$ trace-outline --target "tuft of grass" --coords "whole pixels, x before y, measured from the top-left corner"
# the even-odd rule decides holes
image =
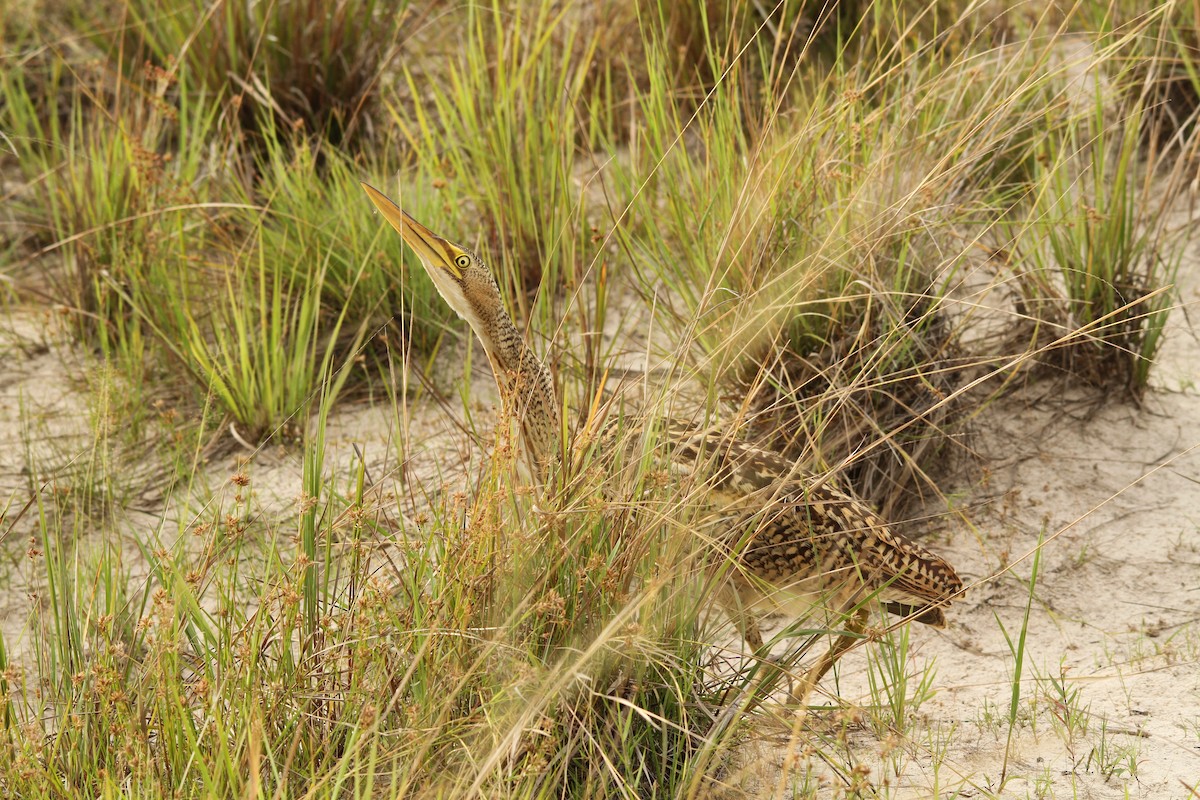
[[[1045,701],[1050,707],[1056,733],[1063,739],[1065,745],[1073,752],[1073,746],[1078,739],[1087,735],[1090,716],[1090,704],[1083,705],[1081,695],[1081,687],[1072,685],[1066,673],[1068,669],[1064,664],[1060,664],[1058,677],[1050,674],[1039,682],[1044,686],[1043,691]]]
[[[868,687],[875,706],[870,719],[881,739],[893,733],[904,735],[922,704],[933,696],[936,670],[930,665],[912,672],[909,662],[909,626],[902,626],[889,632],[871,652],[868,663]]]
[[[189,75],[189,83],[179,87],[226,99],[245,130],[260,131],[266,119],[271,125],[318,134],[342,145],[373,129],[373,105],[378,97],[380,76],[400,51],[399,35],[410,20],[405,2],[397,6],[370,0],[335,0],[332,4],[315,0],[282,0],[254,4],[223,3],[215,5],[197,0],[175,0],[165,3],[126,0],[115,4],[101,4],[102,13],[87,9],[94,38],[112,57],[132,67],[149,59],[170,74]]]
[[[645,124],[619,191],[665,213],[617,231],[647,274],[671,289],[661,300],[674,315],[678,339],[697,344],[700,375],[708,372],[747,411],[753,433],[815,469],[834,466],[872,502],[898,510],[912,488],[929,489],[928,473],[953,430],[945,424],[963,359],[942,301],[967,255],[964,250],[939,248],[938,242],[987,200],[991,190],[973,184],[973,176],[1012,151],[1014,135],[972,99],[991,91],[973,58],[949,52],[922,68],[904,72],[852,61],[849,55],[822,81],[783,80],[765,90],[766,106],[756,117],[742,101],[753,71],[740,61],[730,63],[693,118],[682,117],[666,79],[652,80],[639,109]],[[1026,131],[1036,119],[1022,109],[1036,94],[1022,79],[1038,69],[1032,59],[1016,59],[997,83],[1014,86],[1006,108]],[[666,64],[667,55],[651,47],[647,59]],[[677,137],[685,124],[694,135]]]
[[[63,784],[84,793],[104,792],[117,775],[128,791],[148,790],[167,777],[196,796],[246,792],[349,791],[370,797],[366,775],[382,782],[385,796],[485,794],[514,797],[686,793],[702,785],[722,736],[708,737],[716,716],[709,703],[690,574],[675,568],[677,537],[668,487],[652,488],[640,466],[627,484],[601,486],[600,476],[581,478],[576,497],[551,513],[505,484],[508,466],[494,464],[475,497],[445,498],[417,520],[396,519],[361,473],[346,493],[328,481],[323,438],[317,434],[306,452],[302,495],[293,518],[274,521],[258,507],[253,468],[240,468],[200,511],[176,523],[161,519],[158,535],[138,540],[150,574],[135,580],[126,557],[111,545],[96,550],[51,536],[60,526],[49,503],[41,507],[42,552],[29,562],[27,580],[48,598],[37,616],[40,692],[36,703],[17,702],[11,728],[24,733],[0,743],[0,760],[8,787],[26,797],[46,797],[46,787]],[[601,508],[590,501],[599,492],[647,496],[644,508],[623,502]],[[381,585],[376,569],[390,562],[396,570],[394,590]],[[334,398],[326,382],[325,412]]]
[[[282,270],[268,268],[261,238],[243,261],[232,263],[224,273],[222,292],[214,298],[209,287],[201,284],[202,296],[189,298],[171,309],[172,332],[162,331],[165,341],[179,342],[175,354],[201,389],[212,391],[237,422],[244,426],[241,437],[251,443],[290,424],[299,426],[327,373],[336,372],[335,392],[341,388],[350,375],[346,363],[357,350],[367,329],[360,323],[347,349],[339,347],[338,336],[346,319],[343,313],[326,326],[321,325],[325,265],[318,261],[312,274],[285,276]],[[204,300],[217,300],[206,310]]]
[[[1023,267],[1017,276],[1022,296],[1018,312],[1036,325],[1033,344],[1049,351],[1040,356],[1045,364],[1099,386],[1122,389],[1137,399],[1143,395],[1161,342],[1166,319],[1175,300],[1172,289],[1182,252],[1176,239],[1165,227],[1165,212],[1180,187],[1178,170],[1157,179],[1155,157],[1143,164],[1139,157],[1144,115],[1139,101],[1125,106],[1119,126],[1109,125],[1102,88],[1097,83],[1092,114],[1067,126],[1061,139],[1052,137],[1042,144],[1029,224],[1017,226],[1015,251]]]
[[[1084,766],[1084,770],[1089,770],[1094,766],[1107,782],[1117,778],[1128,780],[1137,780],[1139,761],[1140,746],[1136,741],[1129,744],[1119,744],[1114,741],[1106,723],[1101,725],[1100,738],[1090,751]]]
[[[49,86],[31,87],[20,70],[3,70],[0,83],[6,95],[5,126],[28,185],[21,215],[39,234],[41,247],[35,264],[51,298],[65,307],[80,338],[133,369],[141,365],[146,335],[123,297],[142,272],[156,273],[161,263],[189,245],[184,210],[208,199],[201,186],[209,179],[208,139],[219,109],[201,95],[173,106],[165,99],[174,82],[168,74],[150,69],[131,81],[122,73],[111,76],[116,85],[93,93],[76,92],[65,95],[55,85],[65,70],[62,65],[49,76]],[[36,91],[54,99],[51,108],[41,108]]]
[[[56,98],[60,111],[42,109],[22,73],[10,69],[0,76],[9,95],[5,111],[27,181],[22,217],[44,229],[36,265],[45,293],[65,307],[77,336],[125,370],[135,387],[164,370],[204,393],[212,390],[251,441],[289,420],[307,406],[327,364],[354,356],[370,325],[375,331],[396,311],[422,350],[429,351],[437,340],[432,288],[423,274],[411,281],[416,291],[403,296],[377,259],[399,246],[376,250],[380,232],[361,198],[356,174],[341,156],[326,157],[328,177],[319,170],[313,148],[295,147],[273,127],[256,188],[254,174],[240,181],[216,175],[232,161],[219,115],[222,107],[176,86],[170,73],[150,68],[132,87],[116,76],[123,95],[56,94],[53,84],[38,89]],[[425,324],[414,326],[410,309],[415,303]],[[61,106],[69,101],[69,116],[62,118]]]

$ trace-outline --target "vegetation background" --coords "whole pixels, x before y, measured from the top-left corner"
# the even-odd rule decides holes
[[[0,0],[0,568],[0,792],[12,797],[1200,797],[1200,619],[1196,615],[1200,348],[1190,323],[1200,256],[1189,247],[1200,100],[1200,4],[1111,0],[1005,3],[958,0],[624,0],[602,3],[502,0],[465,4],[347,0]],[[701,570],[707,474],[671,475],[669,447],[640,422],[666,415],[717,424],[782,452],[852,491],[959,565],[972,587],[945,634],[876,625],[830,677],[813,709],[781,707],[773,690],[822,648],[822,630],[784,628],[772,663],[753,663],[709,601],[716,578]],[[516,318],[555,371],[578,468],[546,494],[521,477],[483,354],[358,188],[361,179],[382,187],[423,223],[485,255]],[[601,428],[627,442],[619,457],[592,446]]]

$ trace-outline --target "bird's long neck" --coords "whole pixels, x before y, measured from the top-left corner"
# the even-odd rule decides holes
[[[510,318],[501,308],[492,313],[472,321],[479,339],[484,343],[502,399],[505,417],[518,420],[524,446],[536,469],[543,476],[561,455],[561,431],[558,405],[550,372],[539,359]]]

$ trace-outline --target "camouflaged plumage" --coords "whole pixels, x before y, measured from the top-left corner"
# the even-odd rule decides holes
[[[749,643],[757,649],[762,643],[754,617],[759,610],[779,610],[798,615],[825,608],[844,609],[867,600],[877,601],[888,611],[939,627],[945,627],[944,605],[963,594],[962,582],[951,565],[938,555],[891,530],[887,523],[862,503],[812,476],[797,471],[796,466],[776,454],[710,431],[671,424],[667,431],[676,445],[674,459],[692,469],[704,460],[713,468],[708,502],[718,552],[732,561],[722,603],[738,624]]]
[[[810,475],[799,474],[791,462],[774,453],[695,426],[665,422],[665,437],[675,444],[671,459],[674,469],[710,474],[706,502],[715,533],[709,568],[731,567],[717,598],[739,625],[746,640],[757,650],[762,643],[754,613],[765,606],[805,615],[815,611],[837,616],[866,601],[878,601],[889,611],[933,625],[945,625],[943,606],[962,594],[962,583],[948,562],[891,530],[883,520],[858,501]],[[478,255],[433,233],[372,186],[362,184],[376,206],[419,257],[442,297],[472,327],[486,351],[502,397],[506,418],[519,422],[522,442],[535,473],[542,478],[557,465],[562,448],[559,409],[551,373],[531,349],[505,309],[494,277]],[[610,426],[601,439],[610,439],[619,426]]]

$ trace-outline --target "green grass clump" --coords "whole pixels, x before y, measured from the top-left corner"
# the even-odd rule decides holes
[[[123,296],[142,271],[156,272],[152,282],[163,281],[159,266],[188,245],[190,209],[206,200],[212,178],[207,139],[219,109],[201,96],[174,107],[164,99],[173,82],[168,75],[151,70],[130,82],[120,73],[110,76],[115,83],[92,94],[59,94],[55,87],[63,71],[51,72],[48,87],[33,88],[19,70],[5,70],[0,80],[7,98],[4,124],[29,186],[21,215],[39,233],[40,257],[36,263],[53,299],[65,306],[80,337],[98,347],[105,356],[138,363],[145,335]],[[42,108],[36,98],[39,93],[56,99],[53,105]]]
[[[219,141],[217,103],[202,103],[183,91],[178,109],[165,100],[172,83],[168,74],[150,71],[153,82],[127,86],[105,106],[93,107],[77,94],[64,123],[55,112],[42,119],[20,75],[8,72],[9,108],[23,153],[22,164],[34,188],[26,219],[42,217],[49,229],[38,265],[55,298],[67,309],[76,334],[137,378],[166,368],[193,384],[202,398],[210,389],[252,440],[304,410],[337,352],[342,358],[362,340],[362,330],[339,350],[334,346],[350,301],[346,296],[328,316],[323,302],[324,264],[346,248],[317,247],[298,253],[282,246],[264,249],[261,216],[252,196],[239,203],[219,202],[232,195],[237,183],[217,173],[230,165],[212,147]],[[212,281],[213,269],[226,271],[225,280]],[[177,148],[167,155],[160,152],[169,141]],[[62,251],[63,263],[49,257]]]
[[[338,343],[345,317],[340,316],[323,325],[322,302],[325,272],[320,260],[310,273],[286,275],[282,269],[268,267],[261,239],[245,251],[244,259],[226,266],[219,290],[204,281],[198,284],[200,296],[185,297],[183,302],[172,305],[171,329],[158,331],[177,348],[175,352],[201,390],[211,390],[233,418],[243,427],[240,435],[251,444],[285,426],[300,428],[325,379],[331,374],[336,377],[326,388],[336,393],[350,376],[345,367],[367,332],[361,324],[348,343]]]
[[[1172,287],[1181,254],[1164,226],[1164,212],[1179,188],[1178,170],[1157,182],[1154,177],[1159,155],[1143,162],[1139,148],[1145,116],[1139,103],[1122,107],[1119,127],[1108,125],[1102,91],[1097,85],[1094,112],[1071,123],[1062,136],[1048,139],[1038,157],[1039,172],[1029,226],[1017,232],[1017,251],[1021,257],[1022,310],[1036,326],[1036,345],[1048,351],[1041,357],[1045,364],[1099,386],[1124,390],[1137,399],[1145,392],[1154,359],[1161,345],[1165,321],[1174,303]]]
[[[40,250],[30,261],[47,295],[63,307],[77,337],[131,374],[135,387],[150,376],[173,375],[185,400],[200,402],[210,390],[251,442],[303,414],[328,370],[336,368],[339,386],[352,375],[342,364],[355,357],[369,330],[376,333],[396,314],[419,352],[429,352],[438,340],[448,310],[431,302],[435,292],[421,271],[397,281],[391,265],[401,262],[399,240],[384,237],[358,185],[359,171],[328,145],[323,164],[317,164],[321,149],[269,125],[270,145],[248,158],[255,167],[248,170],[236,155],[236,139],[221,117],[223,105],[177,86],[171,73],[149,67],[135,83],[114,74],[115,86],[90,96],[56,88],[66,69],[62,64],[40,85],[17,70],[4,71],[6,130],[28,184],[17,213],[34,229]],[[47,108],[42,96],[56,98]]]
[[[196,0],[174,0],[167,4],[130,0],[113,4],[100,4],[102,15],[86,9],[97,43],[128,65],[139,65],[148,59],[169,72],[188,73],[192,89],[230,100],[244,128],[257,131],[268,117],[273,125],[320,134],[339,144],[371,131],[373,105],[378,96],[379,76],[399,51],[398,37],[406,21],[405,3],[398,7],[373,0],[340,0],[330,3],[313,0],[281,0],[264,3],[209,3]],[[114,30],[113,19],[122,20]]]

